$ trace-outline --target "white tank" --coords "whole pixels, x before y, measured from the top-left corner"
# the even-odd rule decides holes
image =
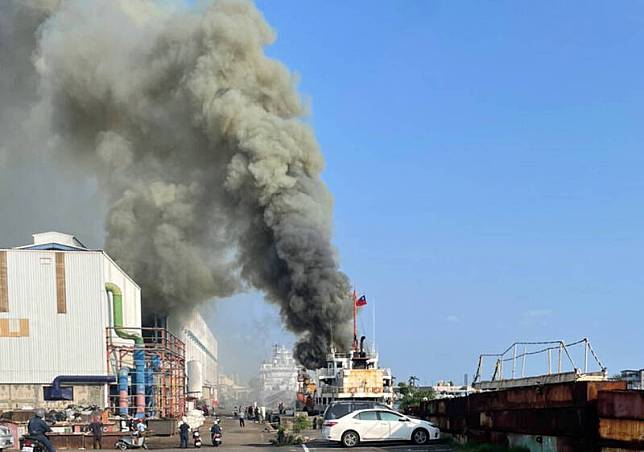
[[[192,360],[187,362],[188,395],[194,397],[200,398],[202,393],[203,383],[203,376],[202,363],[197,360]]]

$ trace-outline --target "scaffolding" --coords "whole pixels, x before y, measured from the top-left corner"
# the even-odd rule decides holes
[[[120,328],[127,333],[143,336],[144,344],[146,390],[145,395],[146,416],[154,418],[177,418],[184,415],[186,399],[185,387],[186,383],[185,368],[185,344],[165,328],[150,327],[148,328]],[[122,339],[117,336],[113,327],[106,328],[107,359],[108,370],[116,376],[121,368],[132,368],[134,364],[134,355],[135,347],[132,341]],[[130,384],[128,396],[129,415],[135,414],[135,395],[133,389],[134,385]],[[109,397],[109,404],[116,415],[118,411],[119,399],[118,391],[111,391]]]

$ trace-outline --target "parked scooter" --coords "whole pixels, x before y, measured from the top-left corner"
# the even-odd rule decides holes
[[[141,436],[137,431],[133,431],[130,437],[123,437],[118,440],[115,445],[115,449],[119,449],[123,451],[127,449],[139,449],[137,448],[149,449],[145,441],[145,436]]]
[[[199,431],[200,430],[197,429],[193,430],[193,441],[194,445],[196,448],[200,448],[202,446],[202,442]]]

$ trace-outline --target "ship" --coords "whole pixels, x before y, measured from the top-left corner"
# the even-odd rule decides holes
[[[281,345],[275,344],[272,349],[271,359],[265,361],[260,365],[259,380],[259,400],[261,405],[272,409],[277,407],[281,404],[294,398],[298,389],[298,378],[299,374],[297,366],[291,352],[285,346]]]
[[[354,291],[354,333],[352,345],[348,352],[338,352],[333,346],[329,351],[326,362],[326,367],[313,371],[301,368],[298,377],[298,386],[296,408],[300,411],[305,411],[311,414],[323,413],[327,406],[333,402],[342,400],[371,401],[392,406],[394,401],[394,380],[390,368],[381,368],[378,363],[379,357],[373,345],[369,351],[365,345],[366,336],[362,336],[358,342],[357,319],[358,307],[366,305],[366,300],[364,296],[357,299]]]

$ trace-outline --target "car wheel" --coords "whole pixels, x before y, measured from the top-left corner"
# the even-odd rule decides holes
[[[345,447],[350,448],[356,446],[359,442],[359,436],[357,432],[349,430],[349,431],[344,432],[341,438],[342,445]]]
[[[429,439],[429,433],[424,429],[420,428],[413,431],[412,436],[412,442],[417,445],[423,445],[427,443]]]

